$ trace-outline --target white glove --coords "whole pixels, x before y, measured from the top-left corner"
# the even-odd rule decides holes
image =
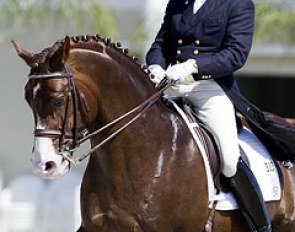
[[[166,73],[164,69],[159,65],[155,64],[151,65],[148,68],[152,75],[151,76],[150,80],[157,86],[162,80],[166,75]]]
[[[189,84],[193,82],[194,82],[194,80],[192,76],[192,74],[198,73],[198,67],[195,60],[193,59],[188,59],[188,60],[182,63],[176,64],[171,66],[167,69],[166,74],[168,79],[178,81],[179,84]]]

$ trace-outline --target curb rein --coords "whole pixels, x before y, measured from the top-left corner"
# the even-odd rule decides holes
[[[66,160],[67,160],[74,165],[78,165],[96,150],[120,133],[145,114],[145,113],[155,102],[159,100],[165,90],[173,84],[173,83],[164,78],[156,88],[158,91],[139,105],[100,128],[90,133],[87,128],[79,132],[77,127],[78,121],[78,98],[82,99],[85,104],[87,109],[90,109],[85,98],[80,92],[77,87],[74,80],[74,76],[67,63],[65,66],[65,72],[57,72],[46,74],[29,74],[28,76],[29,80],[34,79],[58,79],[67,78],[69,86],[64,119],[62,129],[35,129],[33,133],[35,137],[43,137],[55,139],[59,139],[58,153]],[[82,144],[96,135],[120,122],[124,119],[137,112],[139,112],[126,123],[89,150],[77,158],[73,158],[74,151]],[[71,100],[73,101],[74,123],[71,133],[65,129],[67,124],[68,124]]]

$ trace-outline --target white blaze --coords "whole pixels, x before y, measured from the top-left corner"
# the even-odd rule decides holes
[[[59,175],[64,175],[69,169],[69,162],[63,160],[62,156],[58,154],[58,153],[54,146],[52,139],[48,138],[40,137],[35,137],[34,142],[34,147],[32,156],[32,160],[33,172],[38,174],[45,178],[53,178]],[[40,116],[37,113],[36,118],[36,129],[46,129],[42,124]],[[36,97],[38,92],[41,88],[39,83],[33,88],[33,101]]]

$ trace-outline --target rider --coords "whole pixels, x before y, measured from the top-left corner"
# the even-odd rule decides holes
[[[252,0],[232,0],[228,1],[212,0],[170,0],[167,6],[164,19],[160,29],[146,57],[146,61],[153,78],[151,80],[157,85],[165,76],[169,79],[177,80],[177,84],[166,91],[167,97],[184,97],[190,101],[200,120],[211,129],[219,141],[222,151],[223,165],[222,172],[228,181],[231,190],[240,206],[246,219],[253,231],[267,232],[271,231],[270,221],[260,189],[252,172],[240,157],[236,125],[235,110],[232,102],[227,95],[235,84],[233,72],[241,68],[246,61],[252,44],[254,21],[254,6]]]

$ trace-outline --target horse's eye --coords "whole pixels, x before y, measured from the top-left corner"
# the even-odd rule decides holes
[[[55,108],[59,108],[63,106],[65,102],[64,97],[58,97],[53,99],[54,106]]]

